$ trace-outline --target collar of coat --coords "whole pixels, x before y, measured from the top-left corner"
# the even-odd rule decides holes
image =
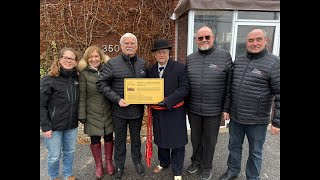
[[[212,53],[215,49],[215,48],[213,45],[212,47],[206,50],[202,50],[198,49],[199,54],[208,55]]]
[[[257,59],[267,54],[268,52],[266,48],[263,49],[263,50],[258,53],[251,53],[247,51],[247,52],[246,56],[250,59]]]

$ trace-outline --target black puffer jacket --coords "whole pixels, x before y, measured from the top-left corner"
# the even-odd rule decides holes
[[[232,68],[232,59],[230,53],[224,50],[215,48],[213,48],[203,51],[199,50],[193,53],[187,57],[186,66],[187,64],[187,70],[190,86],[190,90],[188,100],[188,110],[196,114],[204,116],[215,116],[221,114],[221,112],[229,112],[230,104],[230,88]]]
[[[237,57],[234,63],[232,83],[231,86],[231,108],[230,115],[232,120],[242,124],[269,124],[270,122],[271,109],[273,98],[275,103],[275,113],[272,122],[273,125],[280,128],[280,58],[276,56],[264,49],[263,51],[258,54],[252,54],[248,53],[244,55]]]
[[[78,111],[79,88],[78,81],[78,76],[76,70],[70,71],[66,71],[61,68],[60,76],[56,77],[47,76],[43,77],[40,81],[40,125],[43,132],[51,130],[56,131],[61,131],[76,128],[78,125],[78,117],[77,119]]]
[[[136,104],[132,104],[126,107],[120,107],[119,104],[120,99],[124,98],[124,78],[146,78],[146,63],[143,59],[136,56],[130,58],[123,54],[118,56],[109,60],[102,69],[100,73],[100,77],[98,78],[97,85],[98,90],[113,103],[112,108],[112,114],[121,118],[130,119],[134,119],[138,118],[142,116],[144,112],[144,105]],[[134,65],[133,69],[129,62],[132,61]]]

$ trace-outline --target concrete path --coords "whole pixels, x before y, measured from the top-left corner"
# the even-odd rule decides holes
[[[280,135],[272,135],[268,132],[264,148],[263,161],[261,175],[261,180],[280,180]],[[153,154],[151,168],[147,168],[144,158],[145,146],[145,138],[142,137],[142,147],[143,163],[146,167],[146,173],[143,177],[138,175],[135,170],[131,159],[130,144],[127,144],[127,155],[123,180],[172,180],[173,176],[171,170],[169,168],[160,174],[153,174],[152,171],[155,166],[158,165],[157,154],[157,146],[153,145]],[[89,144],[77,144],[76,155],[74,166],[74,172],[76,177],[80,180],[95,180],[95,165],[90,149]],[[228,153],[227,147],[228,143],[229,133],[223,130],[219,135],[213,162],[213,175],[211,180],[217,180],[225,171],[227,167],[226,165]],[[192,154],[192,148],[189,136],[189,142],[186,146],[186,151],[184,164],[183,179],[186,180],[200,180],[200,173],[189,174],[185,171],[191,162],[190,158]],[[48,180],[46,159],[47,157],[47,151],[43,143],[41,135],[40,137],[40,180]],[[241,175],[236,180],[245,180],[245,162],[248,156],[248,145],[246,139],[243,148],[243,155]],[[110,180],[114,177],[105,175],[101,180]]]

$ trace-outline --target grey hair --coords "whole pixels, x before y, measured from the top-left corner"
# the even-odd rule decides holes
[[[122,45],[124,41],[124,38],[130,37],[134,39],[137,44],[137,39],[135,35],[131,33],[126,33],[123,35],[122,36],[120,39],[120,44]]]
[[[267,32],[263,29],[261,29],[262,33],[263,31],[264,37],[267,37]]]
[[[267,36],[267,32],[263,29],[254,29],[252,30],[248,33],[248,35],[252,32],[258,30],[260,30],[263,34],[265,39]]]

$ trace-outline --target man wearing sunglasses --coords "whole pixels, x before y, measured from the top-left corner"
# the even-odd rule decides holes
[[[193,149],[193,153],[191,159],[191,164],[187,169],[187,173],[194,173],[201,169],[201,180],[207,180],[211,179],[212,173],[212,162],[220,126],[221,118],[225,120],[229,120],[230,90],[230,83],[233,64],[230,53],[224,50],[216,48],[214,44],[215,37],[211,28],[207,26],[202,26],[197,30],[196,39],[198,50],[188,56],[186,61],[188,78],[190,83],[190,88],[188,104],[188,114],[191,130],[191,140]]]

